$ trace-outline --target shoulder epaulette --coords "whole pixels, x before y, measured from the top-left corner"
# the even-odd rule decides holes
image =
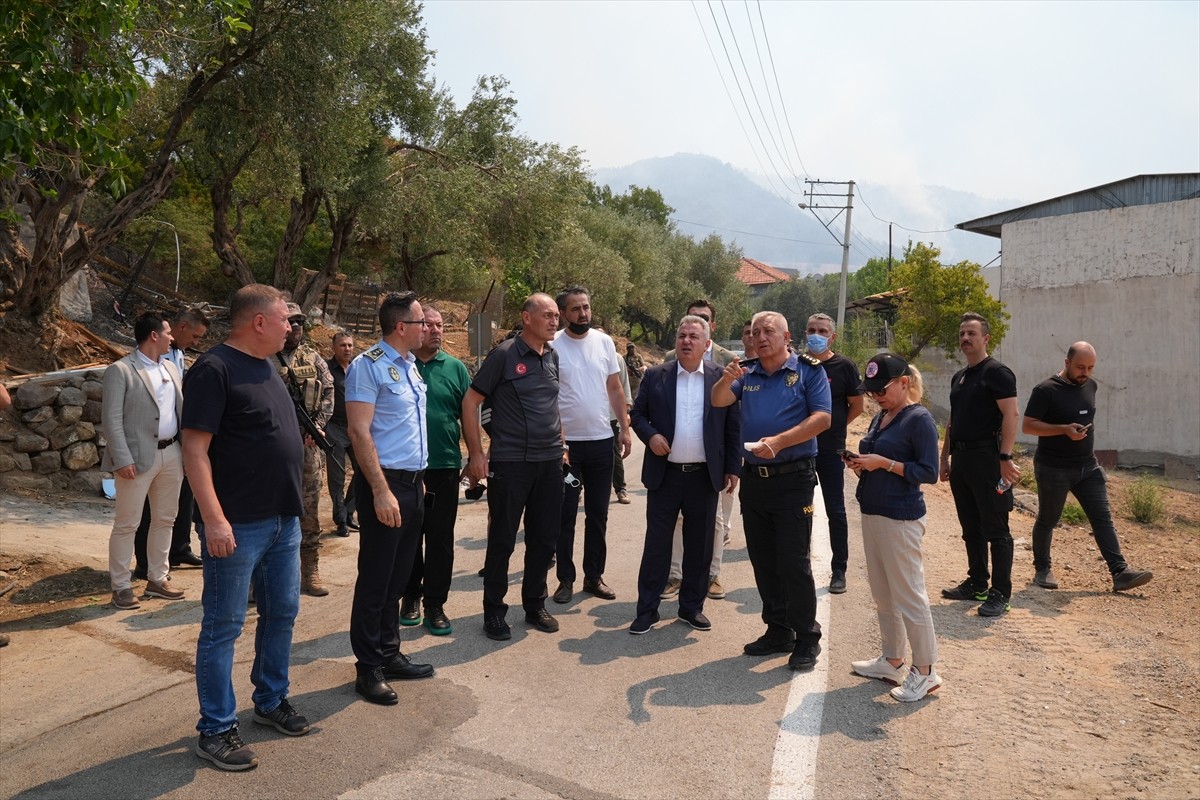
[[[386,354],[381,347],[377,347],[363,354],[374,363]]]
[[[815,367],[821,366],[821,361],[812,355],[806,352],[801,353],[797,353],[797,359]]]

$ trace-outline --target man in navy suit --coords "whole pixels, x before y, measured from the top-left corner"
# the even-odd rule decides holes
[[[721,367],[704,359],[711,333],[705,319],[689,314],[679,324],[676,342],[676,360],[646,370],[631,413],[631,427],[648,448],[643,461],[642,480],[647,489],[647,530],[638,583],[639,594],[636,618],[629,633],[645,634],[659,622],[658,605],[669,574],[674,526],[681,511],[683,518],[683,545],[682,584],[679,594],[679,618],[698,630],[711,630],[711,623],[703,613],[713,546],[713,530],[719,494],[722,490],[732,492],[738,483],[740,419],[737,407],[713,408],[711,401],[712,389],[721,375]]]

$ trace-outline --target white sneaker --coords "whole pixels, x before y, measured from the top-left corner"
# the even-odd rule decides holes
[[[854,673],[864,677],[882,680],[895,686],[900,686],[904,681],[907,674],[903,664],[894,668],[883,655],[874,660],[852,662],[851,666]]]
[[[942,680],[932,668],[929,675],[921,675],[914,666],[904,681],[903,685],[895,688],[890,691],[891,696],[900,702],[914,702],[922,699],[928,694],[936,691],[942,684]]]

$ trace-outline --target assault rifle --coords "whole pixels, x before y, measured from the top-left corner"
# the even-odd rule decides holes
[[[299,423],[304,432],[308,434],[319,448],[328,455],[334,447],[317,425],[304,406],[303,397],[303,390],[293,372],[281,354],[277,354],[278,361],[286,368],[288,376],[288,393],[293,401]]]

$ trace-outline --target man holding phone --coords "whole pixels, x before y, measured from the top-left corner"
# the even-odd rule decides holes
[[[1061,516],[1068,490],[1075,496],[1091,524],[1093,536],[1112,576],[1114,591],[1122,591],[1144,585],[1152,579],[1152,572],[1130,569],[1122,555],[1113,523],[1107,494],[1105,473],[1094,456],[1094,430],[1097,384],[1091,377],[1096,361],[1095,349],[1088,343],[1080,340],[1069,347],[1062,371],[1035,386],[1025,411],[1022,432],[1039,437],[1034,463],[1039,505],[1032,535],[1036,585],[1055,590],[1059,584],[1052,572],[1050,553],[1053,531]]]

